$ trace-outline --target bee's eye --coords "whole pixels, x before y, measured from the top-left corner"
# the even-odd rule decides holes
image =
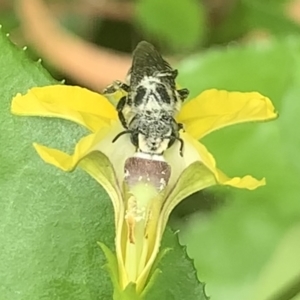
[[[137,147],[138,147],[138,131],[136,131],[132,133],[130,137],[131,139],[132,144]]]

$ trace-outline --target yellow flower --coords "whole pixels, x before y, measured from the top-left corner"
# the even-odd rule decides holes
[[[115,107],[102,95],[77,87],[56,85],[32,89],[24,96],[18,94],[12,101],[12,112],[17,115],[55,117],[71,120],[88,128],[92,133],[82,138],[77,144],[73,156],[58,150],[35,144],[34,147],[43,160],[65,171],[73,171],[78,165],[91,175],[106,191],[112,201],[115,214],[116,235],[115,240],[118,273],[116,289],[123,290],[132,282],[136,284],[136,290],[138,294],[142,293],[148,280],[148,276],[159,249],[161,240],[169,215],[176,205],[190,194],[216,184],[225,185],[252,190],[265,184],[265,179],[257,180],[250,176],[230,178],[217,168],[214,158],[198,140],[213,131],[229,125],[252,121],[261,121],[276,118],[273,105],[269,99],[256,92],[247,93],[220,91],[214,89],[205,91],[195,98],[184,104],[177,118],[178,122],[183,123],[186,132],[179,133],[184,142],[183,157],[179,156],[179,143],[177,142],[165,152],[163,161],[135,157],[135,148],[131,143],[128,135],[121,136],[116,142],[111,143],[115,136],[123,130],[117,118]],[[102,246],[108,257],[108,250]]]

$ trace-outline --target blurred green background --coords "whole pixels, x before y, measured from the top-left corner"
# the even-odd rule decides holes
[[[279,114],[279,118],[269,123],[244,124],[221,130],[208,136],[202,141],[215,156],[220,168],[232,176],[252,175],[258,178],[266,177],[267,185],[252,192],[225,187],[215,187],[194,195],[179,205],[171,216],[171,226],[179,231],[181,243],[186,245],[189,256],[193,258],[200,280],[206,282],[206,290],[213,300],[270,300],[291,299],[300,292],[300,158],[300,1],[276,0],[179,0],[100,1],[68,0],[62,1],[47,1],[48,8],[63,26],[83,39],[96,45],[129,54],[140,39],[146,39],[158,47],[163,54],[172,57],[179,72],[179,84],[190,89],[192,96],[208,88],[244,91],[257,91],[271,98]],[[2,26],[14,42],[21,47],[28,44],[11,0],[1,0],[0,5],[0,18]],[[67,83],[84,84],[71,78],[68,74],[48,63],[46,58],[44,64],[57,79],[65,78]],[[29,52],[35,60],[40,54],[29,44]]]

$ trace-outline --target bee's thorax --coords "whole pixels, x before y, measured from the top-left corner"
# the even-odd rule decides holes
[[[125,129],[124,133],[130,133],[131,142],[135,145],[138,151],[154,155],[161,155],[177,140],[181,141],[181,145],[184,145],[179,135],[179,131],[183,126],[175,121],[176,114],[180,111],[182,102],[188,95],[188,89],[177,90],[175,80],[178,74],[177,70],[173,69],[168,62],[164,60],[157,50],[150,44],[146,42],[140,42],[133,53],[133,62],[128,74],[126,83],[117,82],[115,86],[120,88],[127,93],[119,102],[117,106],[118,115],[121,123]],[[109,87],[108,91],[112,90]]]

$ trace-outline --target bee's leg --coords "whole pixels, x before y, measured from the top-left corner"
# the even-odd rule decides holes
[[[184,133],[185,129],[184,131],[184,125],[181,123],[177,123],[178,129],[178,131],[183,130]]]
[[[183,101],[187,98],[189,94],[189,90],[185,88],[177,90],[178,93],[181,100]]]
[[[179,130],[183,129],[183,124],[181,123],[177,123],[173,118],[172,131],[171,136],[164,138],[169,138],[170,140],[168,146],[169,147],[171,147],[177,139],[180,143],[180,147],[179,151],[181,156],[183,156],[183,151],[184,143],[182,139],[180,138],[179,134]]]
[[[128,93],[130,90],[130,86],[127,84],[120,81],[115,81],[115,85],[117,85],[119,89],[121,89]]]
[[[177,123],[175,119],[173,117],[172,119],[173,124],[172,122],[173,133],[174,132],[178,132],[176,131],[180,132],[178,131],[183,130],[183,132],[185,132],[184,127],[185,126],[181,123]],[[179,134],[176,135],[175,133],[174,136],[178,136]]]
[[[181,157],[183,157],[183,153],[184,143],[183,139],[182,139],[178,137],[175,139],[178,140],[180,143],[180,147],[179,152]]]
[[[127,123],[123,114],[122,111],[119,111],[118,114],[119,119],[123,127],[126,129],[128,128]]]
[[[178,70],[177,69],[173,69],[172,72],[173,79],[177,79],[176,78],[178,75]]]
[[[102,93],[105,94],[112,94],[119,90],[120,89],[124,90],[125,92],[129,92],[130,88],[129,85],[126,84],[118,80],[116,81],[115,81],[104,89]]]
[[[127,130],[123,131],[116,135],[115,137],[112,141],[112,143],[116,142],[122,135],[132,133],[132,130]]]
[[[123,127],[127,129],[128,128],[126,120],[122,111],[123,111],[123,109],[126,103],[126,96],[123,96],[119,101],[116,108],[118,112],[118,116],[121,123]]]

